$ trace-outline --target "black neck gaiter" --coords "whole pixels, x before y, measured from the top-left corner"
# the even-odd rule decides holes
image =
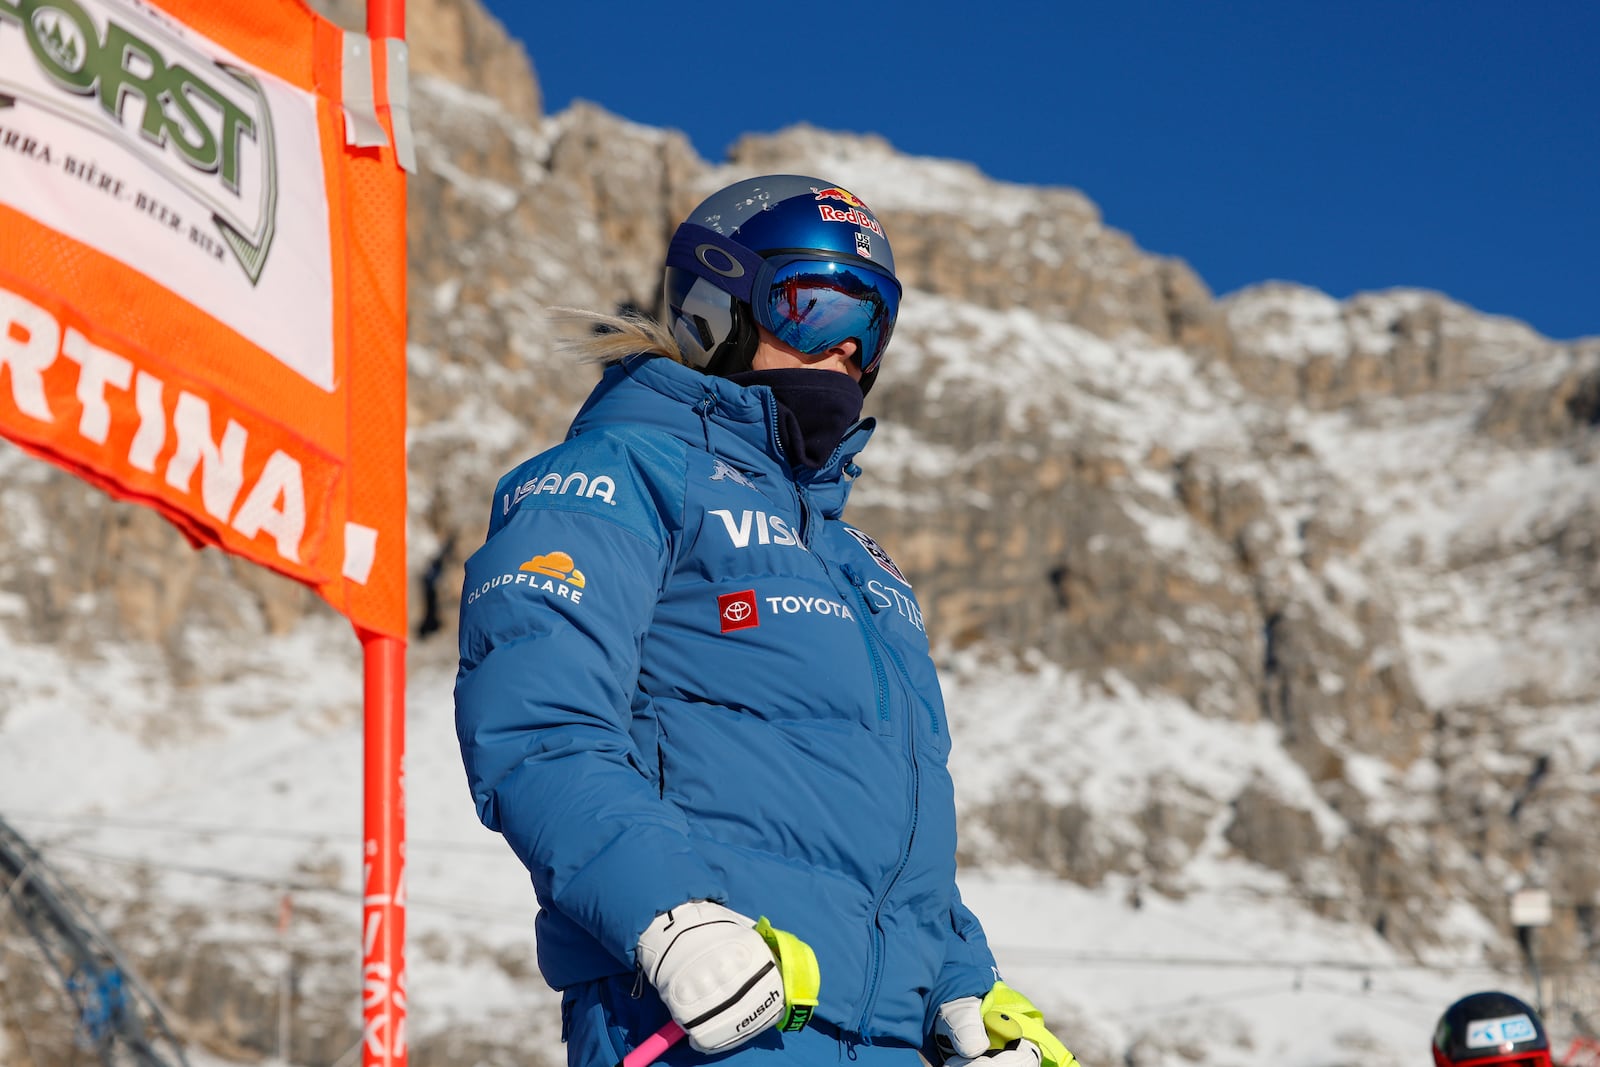
[[[766,386],[772,390],[779,406],[778,428],[781,445],[792,464],[817,470],[825,464],[847,431],[860,417],[864,399],[859,384],[845,373],[802,367],[749,371],[729,375],[728,379],[742,386]]]

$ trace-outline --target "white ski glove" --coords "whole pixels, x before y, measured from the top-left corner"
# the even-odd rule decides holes
[[[943,1060],[943,1067],[969,1067],[979,1059],[985,1061],[980,1067],[1081,1067],[1072,1053],[1043,1023],[1042,1013],[1026,997],[997,980],[984,998],[966,997],[943,1002],[937,1012],[933,1032],[934,1043]]]
[[[658,992],[674,1020],[683,1028],[693,1048],[703,1053],[715,1053],[740,1045],[779,1021],[785,1010],[783,982],[771,949],[756,930],[754,920],[710,901],[690,901],[658,916],[638,939],[637,956],[641,970]]]
[[[1041,1067],[1042,1055],[1038,1045],[1028,1039],[1019,1039],[998,1050],[990,1049],[990,1036],[983,1021],[982,1002],[978,997],[965,997],[945,1002],[938,1009],[933,1033],[935,1045],[943,1058],[943,1067],[968,1067],[981,1058],[984,1062],[980,1067]]]

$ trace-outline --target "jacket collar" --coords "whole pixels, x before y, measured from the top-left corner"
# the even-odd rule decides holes
[[[665,431],[695,447],[703,448],[746,473],[781,477],[797,484],[829,518],[842,512],[854,474],[853,458],[864,448],[876,424],[872,418],[863,419],[848,431],[828,463],[816,471],[802,470],[797,477],[783,453],[777,437],[777,400],[766,386],[743,387],[725,379],[707,375],[665,357],[644,354],[610,365],[569,428],[568,439],[599,428],[633,424]]]

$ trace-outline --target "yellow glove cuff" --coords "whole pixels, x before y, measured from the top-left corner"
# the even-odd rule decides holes
[[[811,1019],[819,999],[820,987],[820,972],[818,962],[811,947],[795,935],[772,927],[767,917],[762,916],[754,929],[765,940],[775,957],[783,984],[785,1000],[785,1011],[776,1027],[782,1032],[793,1032],[804,1028]]]
[[[1000,1049],[1019,1039],[1030,1040],[1040,1048],[1044,1067],[1080,1067],[1071,1051],[1044,1026],[1041,1012],[1022,994],[997,981],[981,1002],[980,1008],[992,1049]]]

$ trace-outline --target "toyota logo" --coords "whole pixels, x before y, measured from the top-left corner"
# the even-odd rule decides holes
[[[735,601],[728,604],[724,611],[724,616],[727,620],[735,622],[743,621],[749,617],[752,609],[748,603],[741,601]]]

